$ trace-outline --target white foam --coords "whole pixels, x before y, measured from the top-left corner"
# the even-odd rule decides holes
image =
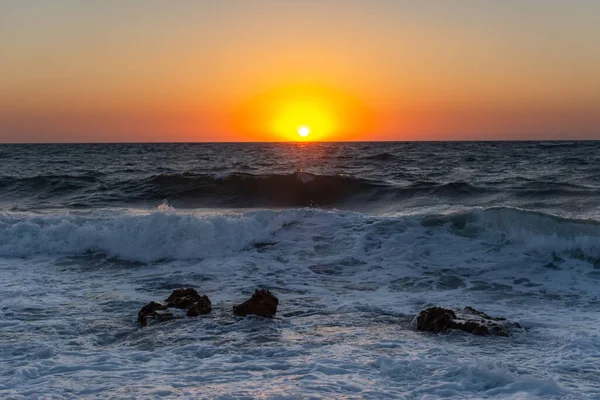
[[[284,213],[262,211],[243,215],[217,216],[196,216],[189,214],[177,214],[168,210],[144,215],[121,215],[104,218],[100,218],[70,215],[36,216],[9,214],[0,215],[0,256],[17,257],[25,257],[37,254],[83,254],[87,252],[100,252],[112,257],[143,262],[165,259],[189,259],[228,254],[242,249],[254,243],[267,240],[283,226],[301,215],[303,211]]]
[[[135,398],[170,397],[193,398],[279,397],[418,398],[579,398],[600,396],[599,368],[600,342],[598,335],[597,278],[593,265],[595,224],[511,211],[479,211],[445,223],[423,223],[423,216],[378,217],[349,212],[309,209],[210,215],[167,211],[146,213],[98,212],[90,214],[33,215],[4,213],[0,220],[0,398],[35,398],[41,389],[48,398],[125,397]],[[507,338],[470,336],[465,334],[434,335],[409,330],[410,317],[429,305],[456,307],[472,306],[493,316],[503,316],[522,323],[527,329]],[[210,316],[172,321],[138,329],[135,323],[138,309],[148,301],[165,299],[174,287],[194,286],[211,298],[214,312]],[[233,318],[231,306],[246,299],[254,288],[267,286],[281,299],[277,319]],[[150,264],[132,267],[120,260],[146,261]],[[112,261],[86,252],[116,257]]]

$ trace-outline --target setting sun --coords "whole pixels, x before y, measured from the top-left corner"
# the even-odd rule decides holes
[[[235,123],[232,129],[242,132],[256,140],[281,141],[287,141],[308,140],[312,141],[349,140],[370,131],[369,113],[364,105],[349,94],[329,88],[306,84],[286,86],[266,92],[250,99],[238,109],[233,120]]]
[[[310,128],[306,126],[300,126],[298,129],[298,134],[302,137],[307,137],[310,133]]]

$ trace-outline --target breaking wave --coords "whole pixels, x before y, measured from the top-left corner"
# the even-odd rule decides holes
[[[102,253],[107,256],[127,260],[145,262],[167,259],[191,259],[222,255],[241,250],[254,243],[267,240],[274,233],[293,220],[295,214],[279,213],[272,211],[265,211],[243,215],[203,217],[159,211],[144,215],[119,215],[108,217],[77,216],[71,215],[33,216],[10,214],[0,216],[0,256],[25,257],[38,254],[52,254],[79,255],[89,253]]]
[[[88,253],[99,253],[119,259],[143,262],[149,262],[168,259],[195,259],[225,255],[261,246],[265,243],[277,243],[287,228],[325,226],[341,237],[356,235],[356,226],[361,226],[360,237],[367,237],[377,241],[392,240],[394,235],[408,228],[415,229],[415,235],[434,234],[447,234],[471,237],[488,243],[491,249],[521,243],[531,251],[547,254],[563,253],[600,266],[600,223],[596,221],[568,219],[542,213],[508,208],[494,208],[442,215],[428,215],[393,217],[377,217],[345,211],[326,211],[310,209],[294,209],[279,211],[258,211],[241,214],[200,215],[182,214],[173,211],[167,206],[161,211],[144,214],[113,214],[108,216],[54,215],[32,215],[13,213],[0,214],[0,256],[25,257],[40,254],[82,255]]]

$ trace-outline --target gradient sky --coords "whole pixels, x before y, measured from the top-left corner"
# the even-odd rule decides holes
[[[362,0],[238,0],[164,1],[0,0],[0,142],[209,141],[297,140],[295,128],[298,123],[312,125],[311,140],[600,139],[600,0],[443,0],[436,1]]]

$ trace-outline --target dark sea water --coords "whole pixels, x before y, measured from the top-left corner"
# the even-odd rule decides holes
[[[554,212],[559,215],[589,217],[597,216],[600,203],[600,142],[441,142],[437,143],[342,143],[306,144],[102,144],[80,145],[0,145],[0,202],[8,211],[40,211],[59,208],[82,209],[105,207],[149,207],[164,199],[176,207],[191,208],[257,208],[319,206],[323,208],[366,209],[381,211],[403,211],[425,207],[483,206],[518,207],[529,210]]]
[[[433,142],[423,143],[182,144],[0,145],[0,398],[409,398],[600,398],[600,142]],[[422,334],[409,329],[412,316],[431,305],[454,307],[472,306],[491,314],[510,318],[527,328],[507,338]],[[163,300],[175,287],[192,286],[212,298],[213,315],[138,328],[135,322],[139,308],[151,300]],[[230,312],[232,305],[245,299],[257,287],[267,287],[280,298],[280,307],[276,319],[234,318]]]

